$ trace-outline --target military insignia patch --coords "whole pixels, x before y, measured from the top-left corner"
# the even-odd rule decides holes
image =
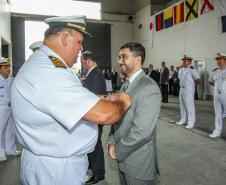
[[[58,67],[67,68],[67,66],[59,59],[53,56],[49,56],[50,59],[54,65],[54,66]]]

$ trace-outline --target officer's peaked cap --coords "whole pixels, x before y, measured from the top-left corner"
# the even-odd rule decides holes
[[[29,46],[29,49],[33,50],[37,48],[38,48],[43,45],[43,41],[37,41],[33,43]]]
[[[226,60],[226,54],[224,53],[217,53],[216,55],[216,59],[215,57],[216,61],[218,59],[222,59]]]
[[[86,36],[92,37],[92,35],[86,31],[86,17],[82,15],[80,16],[64,16],[48,18],[43,21],[49,25],[49,27],[62,27],[74,29],[77,31],[78,31]]]
[[[185,55],[184,56],[181,60],[190,60],[191,62],[192,58]]]
[[[11,64],[10,59],[1,57],[0,60],[0,66],[6,65],[10,65]]]

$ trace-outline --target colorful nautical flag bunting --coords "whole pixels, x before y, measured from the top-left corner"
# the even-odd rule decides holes
[[[214,6],[212,2],[212,0],[200,0],[200,15],[207,13],[214,10]]]
[[[160,30],[164,29],[163,18],[163,12],[162,12],[157,15],[155,17],[156,31],[160,31]]]
[[[165,29],[170,27],[173,26],[173,9],[171,8],[169,8],[165,10],[164,13],[164,25]]]
[[[184,1],[182,1],[182,2],[178,4],[173,7],[174,17],[174,25],[179,24],[183,22],[184,22]]]
[[[186,21],[192,20],[197,18],[198,16],[198,0],[186,0],[185,3],[186,19]]]

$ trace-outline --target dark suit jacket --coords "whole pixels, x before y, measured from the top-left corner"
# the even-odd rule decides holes
[[[116,156],[119,166],[120,171],[131,177],[142,180],[153,180],[158,172],[158,166],[156,146],[156,124],[160,110],[161,100],[161,95],[160,90],[157,84],[142,71],[129,86],[126,92],[128,92],[132,97],[132,103],[131,107],[127,112],[118,122],[118,123],[112,126],[111,129],[108,140],[109,143],[114,143],[116,147]]]
[[[104,76],[102,72],[97,65],[88,75],[86,79],[86,80],[83,81],[83,86],[90,90],[92,92],[98,95],[105,95],[107,94],[106,89],[105,77]]]
[[[160,77],[160,73],[154,70],[152,70],[152,71],[149,75],[149,77],[156,81],[158,85],[159,83]]]
[[[164,67],[164,68],[160,70],[160,84],[165,84],[167,82],[168,84],[169,78],[169,69],[166,67]]]

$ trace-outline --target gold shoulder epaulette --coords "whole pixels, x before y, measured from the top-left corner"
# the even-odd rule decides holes
[[[58,67],[67,68],[67,66],[59,59],[53,56],[49,56],[50,59],[54,65],[54,66]]]

